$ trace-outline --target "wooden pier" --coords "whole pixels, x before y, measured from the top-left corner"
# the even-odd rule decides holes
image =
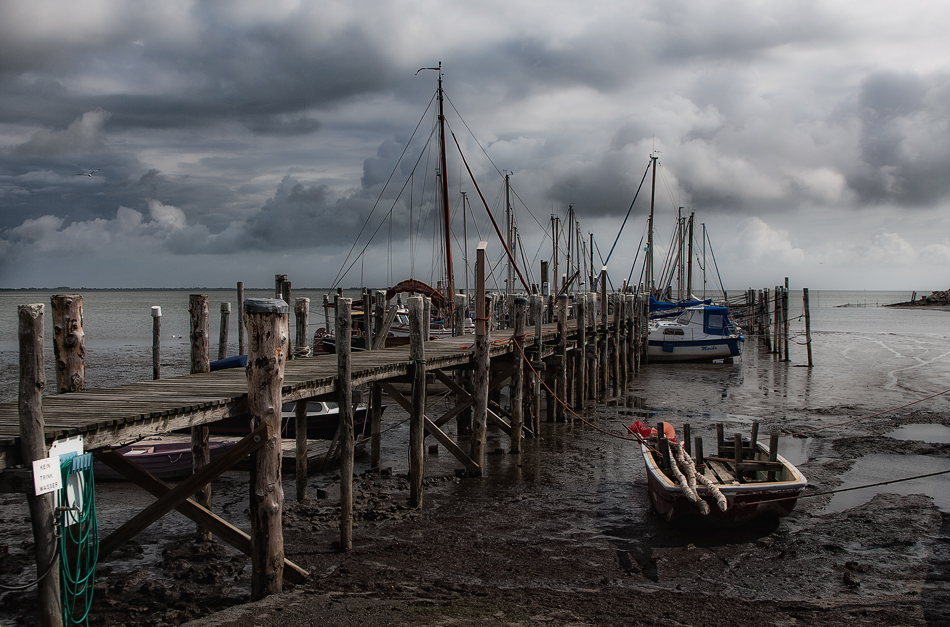
[[[374,464],[378,465],[380,405],[383,391],[410,414],[410,506],[422,506],[424,439],[431,435],[458,459],[466,476],[479,477],[484,460],[485,428],[491,424],[510,435],[512,452],[520,452],[522,437],[532,437],[541,423],[541,387],[546,388],[547,420],[566,420],[565,407],[582,408],[592,402],[608,402],[608,384],[616,397],[639,366],[645,313],[631,294],[610,294],[610,315],[605,294],[595,317],[596,294],[577,294],[572,312],[582,318],[569,320],[570,300],[565,296],[543,305],[541,295],[504,302],[513,329],[491,329],[492,299],[480,293],[475,333],[424,341],[429,313],[427,299],[410,297],[411,341],[407,346],[350,352],[350,299],[337,298],[337,353],[291,359],[289,305],[282,299],[252,299],[245,302],[249,348],[248,367],[209,371],[194,354],[194,345],[208,346],[200,327],[206,324],[206,302],[193,298],[193,374],[101,389],[84,389],[82,375],[64,373],[65,389],[57,371],[59,395],[41,396],[45,383],[42,364],[42,305],[21,305],[21,402],[0,404],[0,491],[22,492],[39,507],[44,498],[33,496],[31,461],[42,458],[52,441],[79,436],[86,451],[156,497],[156,501],[99,542],[101,559],[174,508],[197,523],[199,540],[214,535],[252,557],[252,598],[280,591],[284,577],[296,583],[305,581],[309,573],[284,558],[280,522],[283,494],[280,487],[279,432],[282,404],[296,401],[298,410],[316,398],[340,403],[341,547],[352,547],[352,389],[358,385],[370,388]],[[190,428],[195,462],[193,475],[173,488],[156,479],[111,449],[149,437]],[[212,513],[204,492],[214,478],[251,456],[251,533],[245,533]],[[207,456],[207,425],[227,418],[247,418],[252,432],[212,462]],[[424,392],[427,373],[451,390],[457,403],[440,417],[426,415]],[[54,321],[54,338],[64,335],[63,346],[82,346],[81,295],[65,296],[80,308],[64,323]],[[34,533],[38,546],[52,535],[52,522],[34,513]],[[458,436],[469,440],[467,451],[442,428],[452,419],[459,419]],[[307,469],[299,439],[306,416],[298,412],[297,467]],[[306,472],[298,473],[298,501],[306,497]],[[500,388],[510,388],[508,407],[498,404]],[[397,385],[408,383],[418,392],[405,397]],[[53,610],[41,624],[57,625]],[[56,349],[58,371],[67,358]],[[48,589],[40,593],[56,598]]]

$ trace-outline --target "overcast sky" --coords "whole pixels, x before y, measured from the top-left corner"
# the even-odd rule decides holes
[[[397,201],[419,152],[412,150],[384,187],[411,135],[428,138],[437,73],[416,71],[442,62],[450,123],[489,206],[501,208],[502,172],[510,172],[525,258],[534,266],[552,256],[541,229],[573,203],[585,240],[590,232],[606,258],[654,150],[659,158],[656,201],[656,254],[666,252],[678,206],[705,226],[726,289],[775,286],[789,276],[793,286],[817,289],[948,289],[950,273],[950,3],[927,0],[882,1],[602,0],[363,1],[5,0],[0,5],[0,287],[190,287],[271,286],[276,273],[288,274],[295,287],[331,286],[354,242],[368,250],[340,283],[380,287],[407,277],[432,280],[431,205],[421,191]],[[486,212],[458,157],[449,157],[450,202],[455,212],[465,190],[479,223],[454,218],[457,274],[461,275],[462,229],[468,229],[469,254],[480,237],[488,240],[490,257],[501,253],[497,238],[488,238]],[[650,194],[642,191],[607,267],[615,284],[627,277],[645,227]],[[413,188],[435,181],[436,163],[425,155],[411,180]]]

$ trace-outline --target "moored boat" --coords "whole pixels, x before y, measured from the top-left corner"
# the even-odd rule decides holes
[[[174,480],[186,478],[193,473],[193,458],[190,439],[180,441],[145,441],[115,449],[113,449],[127,460],[137,465],[160,480]],[[121,481],[127,478],[100,461],[92,465],[96,481]],[[209,446],[212,460],[224,452],[235,442],[212,441]]]
[[[333,438],[339,425],[339,409],[337,403],[333,402],[307,400],[307,439],[329,440]],[[208,424],[211,435],[242,437],[250,432],[250,424],[246,418],[231,418]],[[296,439],[295,402],[289,402],[282,404],[281,437],[285,439]],[[356,434],[368,434],[368,406],[360,405],[354,410],[354,430]],[[381,406],[381,412],[385,410],[385,406]]]
[[[650,437],[641,441],[641,450],[647,473],[649,494],[655,511],[667,521],[681,518],[702,517],[718,524],[730,525],[743,523],[765,514],[783,517],[790,514],[807,483],[805,476],[789,461],[777,453],[777,444],[771,450],[760,442],[740,438],[739,455],[735,453],[735,438],[721,440],[718,457],[703,457],[701,449],[694,460],[681,445],[664,437]],[[690,466],[696,474],[690,482]]]
[[[709,361],[734,358],[741,354],[741,344],[744,340],[738,329],[731,321],[726,307],[711,305],[700,305],[686,308],[678,317],[669,319],[652,320],[649,325],[647,354],[650,362]]]

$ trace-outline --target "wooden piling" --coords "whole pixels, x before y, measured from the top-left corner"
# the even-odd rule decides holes
[[[222,302],[220,305],[220,328],[219,332],[218,359],[220,360],[227,357],[227,350],[229,330],[229,321],[231,309],[231,302]]]
[[[365,350],[373,350],[374,338],[372,314],[372,296],[370,291],[364,288],[362,294],[363,326],[362,330]]]
[[[784,357],[785,361],[790,361],[789,350],[789,304],[789,278],[785,276],[785,280],[783,294],[782,310],[783,314],[783,330],[784,352]]]
[[[209,303],[207,294],[190,294],[189,299],[191,354],[191,374],[210,372]],[[192,427],[191,447],[193,458],[193,472],[196,473],[210,462],[210,435],[208,426],[201,425]],[[212,497],[211,483],[195,493],[195,502],[210,510]],[[196,530],[196,541],[211,541],[211,532],[199,524]]]
[[[83,300],[80,294],[63,294],[51,296],[51,304],[54,354],[58,394],[80,391],[85,389],[84,359],[85,355],[85,339],[83,327]]]
[[[412,361],[413,373],[411,408],[409,424],[409,477],[410,491],[409,506],[417,508],[422,506],[422,488],[424,473],[424,454],[426,393],[426,373],[424,343],[429,333],[429,318],[425,314],[425,304],[421,296],[411,296],[408,303],[410,327],[410,360]]]
[[[308,454],[307,431],[308,424],[307,411],[307,399],[300,399],[295,404],[295,480],[296,498],[299,503],[306,500],[308,468]],[[310,354],[309,321],[309,298],[295,298],[294,308],[296,332],[294,350],[292,354],[295,357],[305,357]]]
[[[525,329],[528,299],[519,297],[514,300],[514,329],[513,340],[516,346],[513,357],[516,365],[512,375],[510,385],[511,435],[510,439],[511,443],[510,450],[511,454],[520,454],[523,431],[523,405],[524,373]]]
[[[238,355],[246,355],[245,330],[244,294],[244,282],[237,282],[236,291],[237,289],[238,315],[237,327],[238,333]]]
[[[769,456],[768,458],[769,462],[778,462],[778,453],[779,439],[780,435],[776,432],[770,433]],[[767,477],[767,481],[775,481],[776,475],[774,470],[768,472]]]
[[[555,405],[555,419],[559,422],[565,421],[565,407],[562,401],[567,397],[567,319],[569,300],[567,294],[560,294],[557,299],[557,324],[558,338],[557,351],[558,361],[556,373],[555,398],[551,400]]]
[[[162,314],[160,306],[151,306],[151,315],[153,319],[152,358],[153,380],[157,380],[161,378],[161,318]]]
[[[586,344],[587,316],[586,299],[584,294],[579,294],[575,304],[576,310],[578,362],[575,368],[575,388],[576,390],[573,408],[580,413],[584,410],[586,391]]]
[[[48,457],[45,436],[45,423],[42,411],[42,396],[46,383],[43,346],[44,337],[43,304],[18,305],[19,361],[20,376],[19,387],[19,401],[20,451],[24,462],[29,468],[33,461]],[[60,570],[57,555],[52,493],[36,496],[32,490],[26,493],[32,524],[37,576],[43,575],[52,563],[52,570],[38,583],[38,623],[44,627],[62,627],[63,621],[60,591]]]
[[[297,297],[294,303],[295,327],[295,332],[294,357],[305,357],[311,355],[311,351],[309,330],[309,319],[310,299],[306,297]]]
[[[809,288],[803,288],[803,304],[805,325],[807,360],[807,365],[809,368],[813,367],[812,349],[811,342],[811,326],[810,313],[809,292]]]
[[[613,398],[620,399],[620,321],[623,314],[623,301],[620,297],[620,294],[614,294],[613,299],[614,303],[613,350],[611,353],[611,366],[610,370],[613,378]]]
[[[535,324],[535,332],[534,343],[531,353],[532,362],[534,369],[531,380],[532,384],[530,422],[532,431],[536,434],[540,432],[541,420],[540,416],[541,380],[543,365],[541,357],[542,353],[542,336],[541,332],[543,317],[542,309],[543,303],[543,296],[535,294],[530,297],[531,316]]]
[[[247,299],[244,304],[248,333],[249,357],[246,371],[248,384],[248,409],[252,431],[264,422],[269,423],[273,436],[253,454],[250,475],[250,503],[252,578],[252,599],[258,599],[281,591],[284,565],[284,551],[281,520],[283,502],[280,435],[282,388],[286,358],[289,347],[289,316],[287,303],[277,299]],[[341,404],[340,414],[343,421],[344,410]]]
[[[476,253],[476,310],[475,333],[475,360],[476,364],[473,396],[474,400],[472,432],[470,450],[470,457],[480,469],[484,466],[484,452],[488,407],[488,392],[490,357],[489,353],[490,339],[488,320],[489,312],[485,290],[486,268],[486,254],[487,242],[481,241],[478,245]]]

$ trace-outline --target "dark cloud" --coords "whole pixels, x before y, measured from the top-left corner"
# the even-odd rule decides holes
[[[848,175],[848,182],[865,204],[894,203],[921,207],[947,201],[950,194],[950,146],[950,109],[947,105],[947,98],[950,94],[950,75],[924,76],[908,72],[877,72],[868,76],[861,85],[855,113],[861,124],[860,146],[862,162]]]

